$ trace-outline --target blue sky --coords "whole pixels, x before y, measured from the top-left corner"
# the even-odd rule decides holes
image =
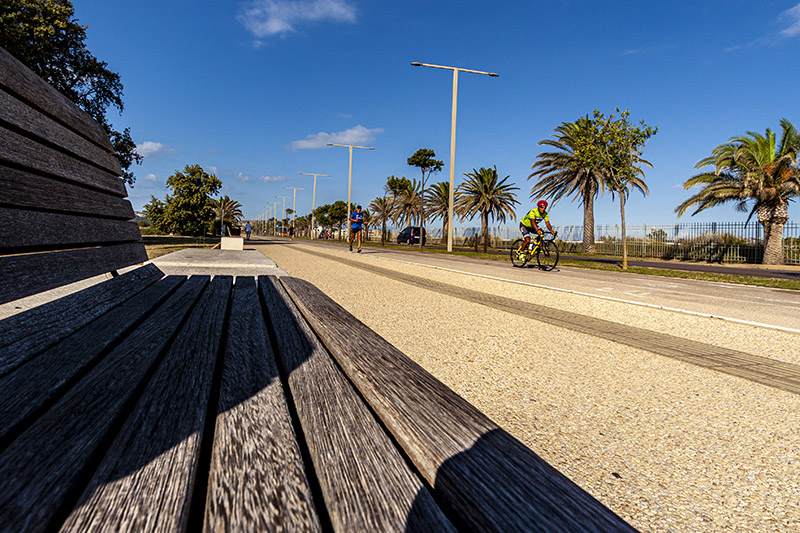
[[[88,48],[122,77],[125,89],[123,114],[109,116],[116,128],[129,127],[145,161],[134,169],[137,184],[128,192],[135,209],[140,210],[152,195],[164,198],[166,177],[188,164],[198,164],[222,179],[225,193],[242,204],[245,216],[255,218],[292,191],[283,187],[307,187],[297,191],[297,214],[311,212],[313,177],[298,175],[300,171],[334,175],[317,179],[316,205],[347,199],[348,149],[324,146],[328,142],[373,146],[375,151],[354,150],[352,199],[365,205],[382,194],[387,175],[419,178],[419,170],[406,165],[406,159],[420,147],[433,148],[446,167],[432,180],[447,181],[449,173],[452,75],[449,71],[409,66],[412,61],[497,72],[498,78],[469,74],[459,75],[456,165],[456,184],[474,168],[494,166],[519,187],[520,215],[532,205],[527,177],[541,147],[536,143],[552,134],[555,127],[598,109],[608,115],[617,107],[630,109],[632,118],[659,127],[643,154],[655,167],[645,172],[651,195],[633,194],[626,207],[628,224],[667,224],[675,222],[674,207],[690,195],[680,185],[695,172],[694,164],[732,136],[778,127],[783,116],[800,127],[796,98],[800,77],[796,56],[800,45],[800,3],[796,0],[609,1],[555,0],[434,1],[334,0],[162,1],[74,0],[76,18],[87,27]],[[582,224],[581,205],[564,199],[550,213],[555,225]],[[596,224],[618,224],[619,206],[608,194],[596,200]],[[743,221],[745,216],[723,206],[679,221]],[[790,206],[790,217],[797,221],[800,211],[796,203]]]

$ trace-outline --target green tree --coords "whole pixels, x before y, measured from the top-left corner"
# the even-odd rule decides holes
[[[412,184],[410,180],[404,177],[398,178],[393,175],[391,175],[387,178],[387,182],[384,188],[387,193],[391,195],[393,199],[396,199],[403,191],[411,188]]]
[[[166,221],[171,233],[176,233],[182,235],[201,235],[210,230],[214,219],[214,210],[211,197],[217,194],[223,183],[214,175],[206,173],[199,165],[187,165],[183,172],[177,171],[167,179],[166,184],[171,191],[166,197]]]
[[[593,113],[593,119],[597,134],[596,140],[584,139],[576,151],[581,159],[588,162],[604,176],[607,188],[611,191],[613,197],[618,197],[620,202],[621,232],[623,251],[622,269],[627,270],[628,264],[625,212],[625,204],[631,191],[638,190],[645,196],[650,192],[644,181],[644,172],[640,166],[653,166],[641,157],[647,140],[658,132],[658,128],[646,125],[643,120],[637,125],[631,123],[629,110],[620,112],[618,107],[615,113],[607,117],[596,109]]]
[[[701,190],[676,207],[675,211],[680,216],[691,208],[695,208],[692,215],[711,207],[732,202],[740,212],[749,212],[747,223],[755,213],[764,229],[764,244],[763,264],[784,264],[782,235],[784,226],[788,220],[788,203],[800,195],[800,171],[798,167],[798,152],[800,148],[800,132],[786,119],[781,119],[781,137],[779,143],[774,132],[769,127],[764,135],[754,132],[748,132],[743,136],[735,137],[713,149],[711,155],[698,161],[695,166],[698,170],[710,165],[714,170],[701,172],[686,181],[683,186],[686,190],[699,185]]]
[[[131,186],[136,179],[130,169],[133,163],[141,163],[142,157],[137,153],[128,128],[119,133],[107,119],[106,112],[111,107],[123,112],[123,87],[120,75],[110,70],[107,63],[99,60],[87,49],[85,43],[87,27],[79,24],[75,18],[73,3],[68,0],[3,0],[0,4],[0,45],[34,72],[99,122],[108,133],[123,172],[123,179]]]
[[[428,213],[433,219],[437,218],[441,218],[443,222],[442,242],[447,242],[449,225],[449,191],[450,189],[449,182],[438,182],[431,186],[426,197],[426,209]]]
[[[481,222],[481,232],[484,253],[488,251],[488,220],[490,216],[495,220],[505,222],[507,216],[515,220],[514,206],[519,203],[512,191],[520,189],[506,182],[510,176],[504,178],[500,181],[496,167],[490,169],[484,168],[477,170],[473,169],[473,173],[465,173],[466,180],[455,190],[457,197],[455,209],[462,217],[473,218],[476,214],[480,214]]]
[[[564,123],[555,129],[554,139],[541,140],[538,144],[552,147],[558,150],[553,152],[543,152],[537,155],[537,160],[532,167],[533,171],[527,179],[539,178],[531,191],[532,200],[542,196],[553,199],[554,204],[564,196],[574,195],[573,200],[579,199],[583,205],[583,233],[582,254],[596,254],[594,235],[594,213],[593,206],[595,197],[604,191],[606,184],[605,177],[600,170],[597,159],[590,151],[583,149],[599,141],[596,121],[591,120],[587,115],[574,122]]]
[[[421,188],[420,195],[424,198],[426,191],[425,185],[426,179],[433,174],[441,171],[443,167],[443,162],[435,159],[436,154],[433,149],[420,148],[412,156],[407,159],[407,165],[416,167],[420,169],[422,174],[421,181]],[[420,227],[424,228],[425,219],[424,202],[418,201]],[[422,248],[424,239],[420,238],[419,248]],[[422,231],[424,235],[424,229]]]
[[[339,230],[339,240],[342,240],[342,227],[348,219],[349,215],[347,211],[347,205],[344,201],[340,200],[330,205],[327,214],[333,225],[337,226]]]
[[[143,206],[145,216],[154,230],[160,233],[168,233],[168,229],[166,221],[166,205],[160,200],[151,195],[151,201]]]
[[[241,209],[241,205],[238,201],[232,200],[226,195],[224,195],[218,200],[212,198],[210,202],[215,214],[215,218],[221,220],[223,225],[231,226],[235,222],[239,221],[243,216]]]
[[[395,207],[394,199],[385,197],[377,197],[368,205],[376,221],[375,224],[381,224],[381,245],[385,246],[387,227],[387,222],[393,215]]]

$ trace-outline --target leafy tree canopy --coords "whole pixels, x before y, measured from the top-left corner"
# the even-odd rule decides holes
[[[223,183],[214,175],[206,173],[199,165],[187,165],[183,172],[177,171],[167,179],[166,184],[173,194],[167,196],[165,211],[166,225],[172,233],[184,235],[201,235],[210,229],[215,216],[214,209],[211,197],[217,194]]]
[[[410,180],[404,177],[399,178],[394,176],[395,175],[391,175],[387,178],[387,182],[385,186],[385,190],[389,193],[395,198],[401,194],[404,191],[411,190],[412,184]]]
[[[422,180],[425,181],[426,177],[431,174],[440,172],[443,167],[443,162],[435,159],[436,155],[433,149],[420,148],[412,156],[407,159],[408,166],[414,166],[421,169],[422,175]]]
[[[115,130],[105,117],[109,107],[115,108],[121,113],[123,109],[123,86],[119,74],[110,70],[107,63],[99,60],[87,49],[85,43],[87,27],[79,24],[75,16],[73,4],[68,0],[1,0],[0,5],[0,45],[29,68],[90,115],[106,129],[123,170],[123,180],[132,185],[136,179],[129,169],[133,163],[141,163],[142,158],[135,150],[135,145],[127,128],[121,132]]]

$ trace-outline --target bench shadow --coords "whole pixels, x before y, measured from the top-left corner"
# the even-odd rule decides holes
[[[488,531],[623,531],[630,532],[636,530],[506,431],[500,428],[486,432],[468,449],[445,460],[438,469],[432,489],[434,498],[459,531],[483,532]],[[419,507],[424,499],[418,496],[408,517],[407,532],[423,531],[425,524],[420,519]]]

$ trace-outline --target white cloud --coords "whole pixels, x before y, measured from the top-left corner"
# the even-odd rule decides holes
[[[800,34],[800,4],[798,4],[793,7],[783,12],[781,16],[782,19],[788,19],[790,25],[781,31],[781,35],[788,37],[793,37]]]
[[[356,10],[349,0],[255,0],[242,10],[239,19],[248,31],[252,33],[256,38],[261,38],[295,31],[295,26],[300,23],[330,20],[340,22],[356,22]]]
[[[151,157],[166,154],[164,153],[176,152],[176,150],[163,144],[151,141],[146,141],[136,146],[136,152],[143,157]]]
[[[234,178],[243,182],[247,183],[250,181],[250,177],[240,172],[233,176]]]
[[[293,141],[290,147],[294,150],[307,149],[317,149],[326,147],[327,143],[346,144],[362,144],[373,140],[376,134],[383,132],[381,128],[369,129],[359,125],[344,131],[331,133],[323,132],[307,136],[304,140]]]
[[[152,174],[148,174],[142,178],[146,181],[150,181],[153,182],[157,181],[157,177],[156,175],[151,173]]]
[[[270,183],[286,181],[288,178],[284,176],[263,176],[258,178],[259,180],[260,181],[266,183]]]

